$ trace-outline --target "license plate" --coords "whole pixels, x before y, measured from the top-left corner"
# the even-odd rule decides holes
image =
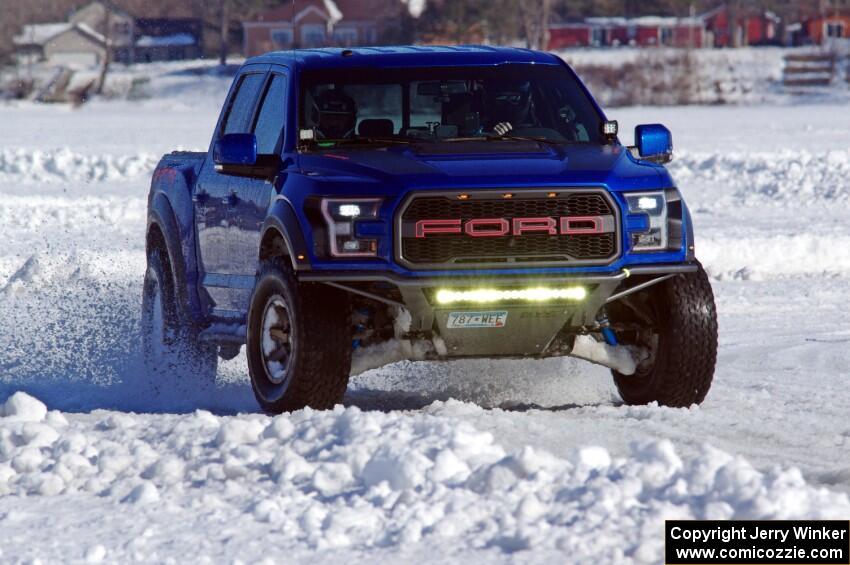
[[[448,318],[448,329],[498,328],[505,327],[508,314],[508,311],[488,311],[486,312],[450,312]]]

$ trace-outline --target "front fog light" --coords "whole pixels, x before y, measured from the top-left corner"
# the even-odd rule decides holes
[[[638,233],[631,233],[632,251],[639,252],[660,251],[668,248],[668,231],[667,204],[664,192],[653,192],[651,193],[637,193],[625,194],[630,214],[646,216],[648,221],[648,229]]]
[[[532,288],[513,290],[479,289],[461,291],[442,289],[436,293],[436,301],[440,304],[466,303],[477,304],[492,303],[506,301],[516,301],[543,302],[553,300],[571,300],[580,301],[586,299],[587,293],[585,287],[567,287],[565,288]]]
[[[328,226],[330,254],[335,257],[373,257],[377,255],[378,243],[377,239],[360,238],[356,237],[355,222],[363,220],[374,220],[378,218],[381,203],[381,199],[373,198],[365,198],[361,199],[323,199],[321,208],[323,216]]]

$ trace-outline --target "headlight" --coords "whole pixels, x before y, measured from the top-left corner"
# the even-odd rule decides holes
[[[378,243],[376,239],[362,239],[356,237],[355,223],[362,220],[377,220],[382,199],[369,198],[353,199],[323,199],[321,207],[322,213],[328,227],[330,252],[333,257],[373,257],[377,255]]]
[[[648,220],[648,229],[639,233],[632,233],[632,249],[636,252],[645,252],[666,250],[668,246],[668,239],[667,202],[664,192],[648,192],[644,193],[629,193],[625,195],[630,215],[645,215]]]

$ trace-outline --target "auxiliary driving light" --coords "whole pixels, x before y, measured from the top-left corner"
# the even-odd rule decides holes
[[[478,304],[505,301],[517,301],[542,302],[551,300],[564,299],[579,301],[584,300],[588,294],[584,287],[568,287],[566,288],[532,288],[513,290],[480,289],[461,291],[442,289],[437,292],[436,299],[439,304],[448,304],[465,302]]]

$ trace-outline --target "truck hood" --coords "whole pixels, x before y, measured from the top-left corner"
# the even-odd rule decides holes
[[[578,185],[606,186],[613,191],[664,188],[672,186],[672,180],[664,167],[634,159],[624,146],[574,145],[559,147],[540,146],[535,143],[504,144],[496,149],[494,143],[469,143],[441,144],[433,147],[394,147],[377,149],[343,148],[301,155],[301,169],[314,178],[332,182],[390,184],[396,191],[400,188],[412,189],[476,187],[504,187]]]

